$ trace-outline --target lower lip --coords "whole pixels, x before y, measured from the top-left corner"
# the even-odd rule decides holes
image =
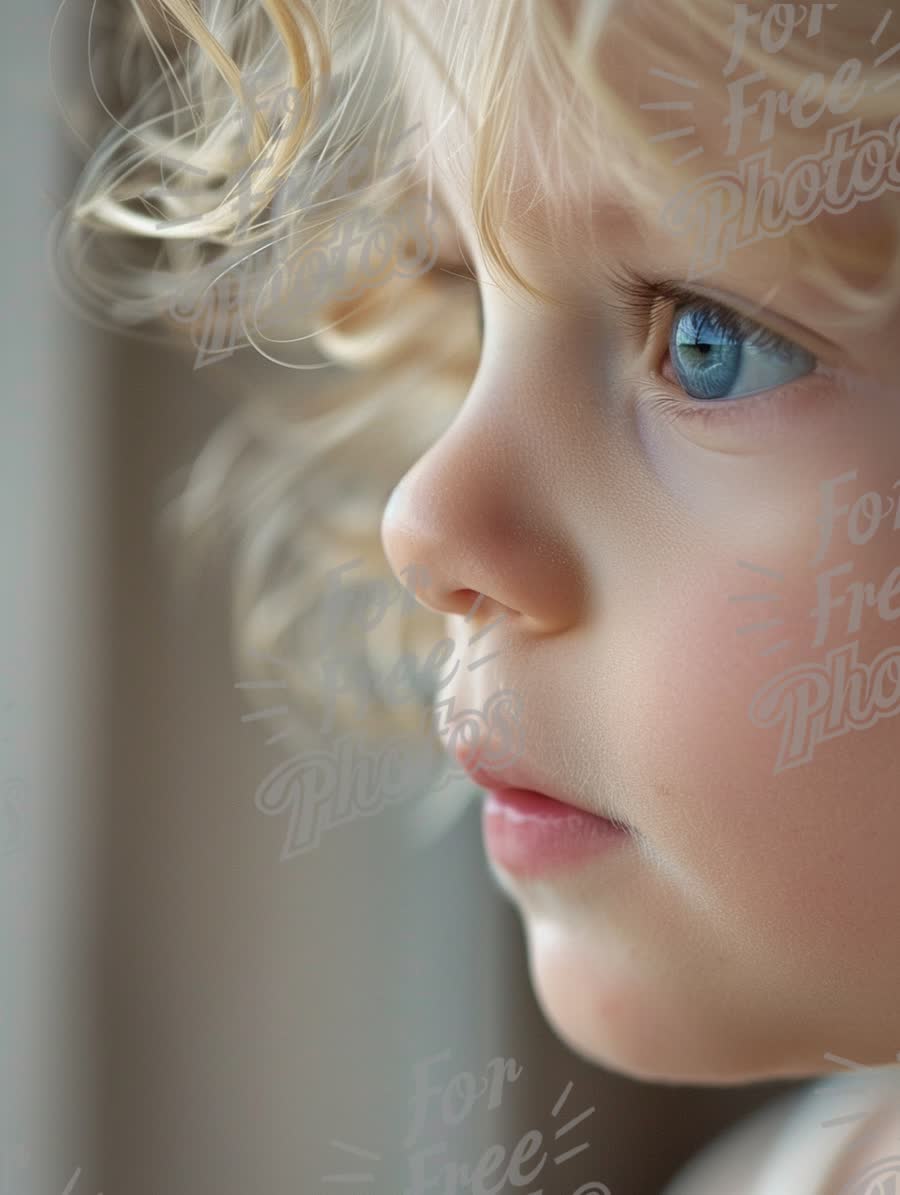
[[[504,870],[523,877],[542,875],[603,854],[627,841],[630,835],[607,820],[541,794],[526,789],[489,790],[483,805],[482,821],[486,849],[491,858]]]

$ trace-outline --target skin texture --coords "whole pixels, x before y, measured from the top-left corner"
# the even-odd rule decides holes
[[[779,674],[854,641],[865,665],[900,641],[900,626],[867,608],[857,632],[847,632],[848,605],[833,609],[825,643],[813,647],[816,577],[848,561],[853,571],[833,583],[839,597],[853,581],[885,582],[900,558],[891,514],[867,544],[851,544],[846,513],[836,520],[829,551],[817,562],[824,483],[855,469],[857,477],[834,490],[840,505],[871,491],[889,500],[900,475],[900,322],[894,309],[869,329],[849,328],[836,295],[818,294],[797,272],[789,235],[738,250],[702,286],[819,356],[815,373],[748,398],[702,403],[685,395],[665,357],[672,312],[646,337],[625,324],[610,271],[622,266],[684,284],[689,247],[661,228],[657,209],[638,203],[611,168],[625,151],[614,137],[553,248],[511,236],[505,241],[515,265],[564,304],[563,309],[506,293],[490,276],[477,242],[468,190],[468,133],[440,104],[440,85],[423,60],[408,86],[429,135],[424,159],[458,226],[461,248],[480,282],[486,333],[479,371],[457,419],[399,483],[385,513],[381,538],[398,576],[413,563],[425,565],[434,584],[421,596],[460,644],[502,614],[508,616],[489,641],[502,655],[473,674],[462,667],[448,690],[462,707],[481,707],[499,687],[512,687],[524,697],[522,765],[547,792],[628,823],[634,834],[615,852],[537,881],[494,872],[523,915],[533,985],[548,1020],[572,1048],[614,1070],[658,1081],[728,1083],[829,1072],[828,1052],[874,1066],[892,1062],[900,1044],[897,843],[900,839],[900,724],[893,717],[818,745],[810,762],[775,773],[781,731],[753,726],[748,712],[755,693]],[[642,63],[613,41],[603,50],[608,71],[640,82],[638,102],[672,98],[671,87],[648,76],[652,37]],[[702,171],[714,170],[723,148],[719,108],[697,116],[709,144]],[[835,237],[873,233],[872,210],[826,218]],[[523,89],[519,111],[540,128],[547,115]],[[550,226],[551,210],[538,204],[528,216],[533,233]],[[757,633],[740,629],[778,614],[784,625]],[[750,593],[778,594],[780,602],[728,600]],[[738,561],[781,573],[783,581],[749,571]],[[485,596],[469,625],[462,622],[477,593]],[[790,637],[790,647],[766,658],[763,649]]]

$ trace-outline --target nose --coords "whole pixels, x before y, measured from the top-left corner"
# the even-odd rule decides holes
[[[468,615],[477,602],[478,619],[486,622],[502,613],[513,617],[517,626],[545,633],[564,629],[576,618],[582,593],[575,554],[566,533],[565,513],[549,461],[561,455],[534,441],[541,429],[537,420],[525,420],[515,402],[491,402],[491,395],[470,395],[469,400],[443,435],[408,472],[392,492],[382,519],[381,536],[386,556],[395,574],[409,586],[409,576],[416,576],[415,592],[423,606],[446,615]]]

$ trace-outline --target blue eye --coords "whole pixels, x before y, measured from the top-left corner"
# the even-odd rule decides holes
[[[743,397],[782,386],[813,371],[818,363],[816,357],[806,350],[734,313],[702,301],[676,312],[668,349],[680,384],[691,397],[708,400],[719,400]]]

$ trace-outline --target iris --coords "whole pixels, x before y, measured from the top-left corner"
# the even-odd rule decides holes
[[[805,349],[738,315],[705,303],[696,303],[677,312],[673,321],[669,349],[672,362],[680,384],[691,397],[703,400],[721,400],[742,397],[784,385],[811,372],[817,366],[816,358]]]

